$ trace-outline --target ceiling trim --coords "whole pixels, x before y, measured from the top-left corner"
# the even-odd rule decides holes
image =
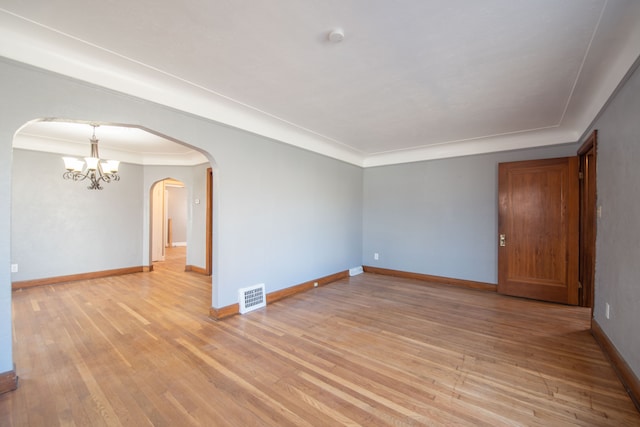
[[[592,122],[640,54],[640,25],[636,25],[627,39],[623,40],[619,53],[612,61],[604,78],[590,83],[590,99],[583,100],[583,107],[557,127],[497,136],[491,136],[368,155],[347,145],[277,117],[155,68],[29,20],[0,8],[0,41],[0,55],[7,58],[190,113],[221,123],[362,167],[367,167],[460,156],[575,142]]]
[[[209,162],[207,158],[198,151],[192,150],[184,154],[151,152],[135,152],[116,149],[108,146],[103,143],[100,146],[100,153],[102,158],[109,159],[118,159],[120,162],[148,166],[156,165],[171,166],[193,166]],[[13,148],[25,150],[45,152],[63,155],[69,155],[83,158],[89,154],[89,144],[86,142],[79,143],[77,142],[45,137],[41,135],[30,135],[23,132],[18,132],[14,138],[13,143]]]
[[[580,135],[576,131],[551,128],[513,134],[508,134],[482,138],[451,142],[428,146],[369,155],[363,162],[363,167],[372,167],[422,161],[491,153],[496,152],[573,143],[577,141]]]
[[[338,142],[228,98],[195,84],[157,69],[28,20],[0,8],[0,40],[11,40],[11,43],[0,43],[0,55],[10,59],[97,85],[200,116],[221,123],[293,145],[353,164],[362,165],[363,153]]]

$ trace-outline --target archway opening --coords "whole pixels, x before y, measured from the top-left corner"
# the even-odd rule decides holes
[[[108,158],[121,160],[120,171],[122,180],[105,185],[102,191],[89,190],[81,183],[65,181],[61,174],[65,171],[62,155],[81,156],[88,152],[91,127],[96,122],[49,119],[38,119],[27,123],[16,132],[14,139],[13,197],[12,256],[19,268],[11,280],[38,283],[44,279],[53,283],[72,280],[77,276],[89,277],[93,274],[106,275],[115,272],[151,269],[150,207],[151,187],[156,182],[171,178],[165,189],[184,199],[182,214],[186,220],[177,225],[174,217],[171,235],[166,233],[160,243],[169,247],[183,247],[182,271],[206,272],[211,264],[210,236],[213,224],[206,208],[212,197],[207,175],[211,169],[211,156],[183,142],[139,126],[99,122],[100,154]],[[36,164],[40,173],[36,177],[27,172]],[[141,134],[143,138],[139,146],[133,136]],[[154,152],[155,140],[163,147]],[[43,244],[42,236],[47,236],[49,246]],[[118,133],[123,134],[126,141],[119,140]]]
[[[150,234],[151,260],[153,269],[162,268],[178,271],[184,271],[187,264],[187,245],[188,239],[187,235],[189,207],[188,202],[188,190],[183,182],[172,178],[167,178],[155,183],[152,187],[150,201],[150,220],[151,230]]]

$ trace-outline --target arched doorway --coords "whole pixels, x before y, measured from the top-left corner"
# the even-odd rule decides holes
[[[185,270],[186,264],[187,239],[188,203],[188,191],[183,182],[172,178],[167,178],[157,182],[152,186],[150,199],[151,251],[151,262],[155,269],[159,266],[176,270]]]
[[[12,239],[15,243],[12,248],[19,271],[13,275],[13,281],[74,280],[76,276],[93,277],[139,271],[151,267],[149,197],[152,184],[169,177],[176,178],[188,191],[187,202],[196,214],[188,216],[188,233],[196,237],[193,249],[194,262],[182,262],[182,268],[205,272],[211,263],[211,251],[205,240],[210,240],[211,220],[204,210],[211,198],[211,188],[206,178],[207,171],[211,169],[209,157],[185,143],[137,126],[100,122],[97,135],[100,140],[100,156],[121,160],[122,181],[105,185],[101,191],[88,190],[86,184],[63,180],[64,165],[62,155],[82,156],[88,153],[91,122],[50,119],[37,119],[25,124],[14,136],[14,187]],[[171,144],[180,147],[173,152],[164,145],[161,152],[165,157],[149,157],[154,154],[150,148],[155,142],[155,138],[160,138],[159,144]],[[146,139],[143,143],[145,149],[135,152],[135,132],[142,132]],[[90,251],[77,251],[77,247],[84,247],[87,241],[100,242]],[[38,165],[39,173],[34,181],[26,171],[34,164]],[[174,163],[182,152],[189,152],[189,163]],[[173,236],[172,242],[185,244],[193,238]],[[41,234],[50,236],[51,247],[42,244]],[[116,130],[125,134],[119,142]],[[196,201],[201,201],[201,207],[193,208]],[[49,219],[43,222],[43,213]]]

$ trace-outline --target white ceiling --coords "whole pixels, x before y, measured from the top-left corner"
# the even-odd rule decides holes
[[[162,0],[0,0],[0,55],[114,89],[363,166],[370,166],[573,142],[577,141],[640,55],[640,2],[632,0],[222,0],[192,0],[185,2]],[[330,29],[344,28],[345,39],[337,44],[327,40]],[[41,130],[24,128],[33,135]]]

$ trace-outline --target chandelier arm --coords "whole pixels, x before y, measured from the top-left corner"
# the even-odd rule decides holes
[[[85,179],[89,178],[88,172],[87,174],[82,174],[81,172],[73,171],[67,171],[63,173],[63,178],[66,179],[70,179],[74,181],[81,181]]]

